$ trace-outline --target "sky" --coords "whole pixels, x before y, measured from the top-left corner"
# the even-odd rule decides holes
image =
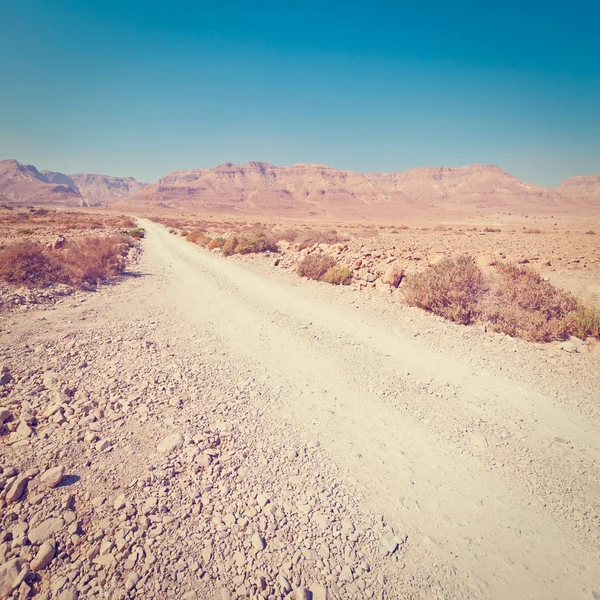
[[[283,166],[299,162],[325,163],[337,168],[367,172],[401,171],[420,166],[460,166],[476,163],[496,164],[527,182],[553,187],[568,176],[600,172],[600,44],[598,40],[599,2],[590,0],[481,2],[436,0],[412,3],[344,0],[190,2],[31,0],[27,3],[3,0],[0,31],[0,157],[66,173],[89,172],[134,177],[151,183],[170,171],[260,160]]]

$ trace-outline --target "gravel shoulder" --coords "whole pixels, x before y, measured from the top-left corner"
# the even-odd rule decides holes
[[[29,437],[2,446],[2,468],[27,473],[30,490],[14,502],[6,501],[14,480],[3,486],[4,531],[10,532],[16,523],[36,524],[74,511],[79,531],[56,533],[60,550],[49,568],[52,575],[30,583],[33,591],[57,596],[70,588],[89,598],[137,597],[283,597],[312,589],[313,597],[368,598],[595,598],[599,592],[600,510],[599,362],[592,354],[572,354],[450,324],[401,306],[394,300],[300,280],[260,262],[224,259],[169,234],[163,227],[143,220],[148,233],[138,276],[83,299],[67,299],[52,310],[2,316],[3,362],[15,380],[6,385],[2,403],[18,422],[26,400],[35,416]],[[60,464],[79,479],[46,492],[39,475]],[[35,554],[36,544],[13,545],[10,533],[2,562]],[[43,416],[58,394],[63,394],[59,419]],[[164,451],[159,446],[169,435],[175,447]],[[64,508],[64,493],[74,496],[70,507]]]

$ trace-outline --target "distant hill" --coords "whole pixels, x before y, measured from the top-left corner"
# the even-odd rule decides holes
[[[0,194],[3,198],[2,202],[14,204],[41,204],[75,206],[85,205],[90,206],[107,205],[126,196],[137,193],[144,188],[145,184],[139,182],[131,177],[116,177],[92,174],[82,174],[66,175],[62,173],[49,171],[39,171],[33,165],[24,165],[13,159],[0,161]]]
[[[557,189],[560,193],[572,198],[576,198],[587,203],[594,203],[600,205],[600,174],[570,177],[562,182]]]
[[[15,160],[0,161],[0,200],[6,203],[102,206],[111,205],[140,210],[156,208],[191,209],[201,212],[302,217],[369,218],[392,218],[408,212],[415,213],[428,208],[450,209],[471,208],[528,210],[593,206],[600,207],[600,174],[568,178],[555,189],[532,185],[518,179],[497,166],[478,164],[462,167],[424,167],[402,172],[380,173],[362,173],[336,169],[322,164],[300,163],[284,168],[261,162],[249,162],[239,165],[226,163],[213,168],[175,171],[161,178],[156,184],[147,185],[132,178],[92,174],[67,175],[57,172],[37,170],[34,166],[21,164]]]
[[[0,195],[11,204],[42,204],[55,205],[78,206],[83,205],[84,201],[80,193],[68,184],[60,182],[51,182],[32,165],[24,165],[15,160],[2,160],[0,164]]]
[[[551,206],[573,201],[556,190],[532,185],[521,181],[494,165],[473,165],[465,167],[425,167],[403,172],[365,174],[351,171],[338,170],[321,164],[296,164],[289,167],[279,167],[263,162],[248,162],[241,165],[223,164],[211,169],[176,171],[120,202],[138,206],[184,208],[214,211],[282,215],[311,215],[345,217],[379,217],[394,216],[402,207],[414,210],[428,206],[448,207],[471,206],[497,207],[532,206]]]
[[[94,174],[79,174],[65,175],[61,173],[49,171],[40,172],[51,182],[62,183],[69,185],[80,193],[87,205],[91,206],[104,205],[108,205],[117,200],[136,193],[143,189],[147,185],[138,181],[132,177],[115,177],[106,175]]]

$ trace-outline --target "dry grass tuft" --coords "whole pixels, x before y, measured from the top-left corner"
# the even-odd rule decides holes
[[[210,240],[210,241],[207,245],[207,249],[211,250],[215,248],[222,248],[226,242],[225,238],[219,237]]]
[[[333,230],[328,231],[310,231],[298,236],[297,239],[296,250],[300,251],[318,244],[333,244],[348,240],[345,236],[340,236],[337,231]]]
[[[86,238],[77,242],[68,242],[61,250],[52,250],[41,244],[29,241],[13,244],[0,251],[0,280],[12,284],[43,287],[58,283],[67,284],[77,287],[87,283],[92,283],[115,276],[124,269],[124,257],[132,242],[131,238],[126,236],[112,236],[105,238]]]
[[[472,257],[464,255],[456,258],[445,258],[435,266],[429,267],[426,271],[409,276],[406,281],[404,289],[405,299],[410,306],[415,306],[434,313],[452,321],[463,324],[468,324],[474,321],[478,313],[478,304],[479,298],[485,291],[485,284],[483,274],[480,269],[476,266]]]

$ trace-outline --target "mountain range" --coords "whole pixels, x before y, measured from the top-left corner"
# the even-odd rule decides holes
[[[166,208],[228,213],[302,216],[361,217],[392,217],[403,210],[416,210],[429,207],[448,208],[562,208],[590,206],[600,208],[600,174],[567,178],[556,189],[532,185],[518,179],[497,166],[476,164],[464,167],[424,167],[401,172],[367,174],[337,169],[321,164],[300,163],[287,167],[279,167],[263,162],[249,162],[239,165],[227,163],[208,169],[175,171],[161,178],[156,184],[147,185],[129,177],[123,178],[90,174],[65,175],[57,172],[41,171],[13,160],[0,161],[0,202],[21,204],[108,205],[141,209]]]

